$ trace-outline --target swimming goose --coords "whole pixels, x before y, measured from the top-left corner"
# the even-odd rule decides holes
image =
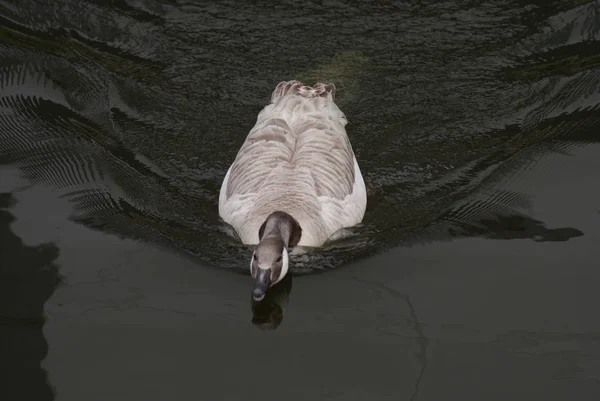
[[[271,101],[258,115],[256,123],[247,136],[228,170],[221,186],[219,200],[219,214],[224,221],[232,226],[244,244],[256,245],[249,267],[254,281],[253,298],[258,301],[264,297],[268,288],[282,280],[289,270],[288,247],[295,246],[320,247],[338,230],[356,225],[362,221],[366,209],[367,199],[364,181],[345,129],[346,117],[335,103],[335,85],[319,83],[310,87],[294,80],[279,83],[272,93]]]

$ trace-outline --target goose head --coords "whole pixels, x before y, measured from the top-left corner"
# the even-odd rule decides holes
[[[289,270],[289,260],[288,247],[298,244],[301,234],[301,228],[297,221],[290,215],[284,212],[274,212],[268,216],[259,231],[259,243],[255,248],[252,257],[250,265],[251,274],[254,280],[253,297],[254,301],[261,301],[265,296],[268,289],[278,283],[285,277]]]
[[[289,269],[289,258],[287,249],[283,240],[277,237],[269,237],[259,243],[254,250],[251,263],[251,272],[254,279],[253,298],[257,301],[262,300],[270,287],[280,282],[285,276]]]

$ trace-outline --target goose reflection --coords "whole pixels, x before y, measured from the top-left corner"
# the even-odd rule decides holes
[[[279,327],[283,319],[285,309],[289,301],[289,297],[292,287],[292,274],[285,276],[279,283],[268,290],[265,296],[261,301],[257,301],[252,298],[251,303],[252,315],[252,323],[262,330],[274,330]]]

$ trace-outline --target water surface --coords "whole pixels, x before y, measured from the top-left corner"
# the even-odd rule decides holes
[[[47,348],[41,330],[45,310],[48,351],[31,355],[32,365],[24,368],[17,353],[8,360],[18,378],[52,398],[53,390],[59,399],[417,399],[571,399],[576,388],[582,400],[598,391],[597,324],[590,308],[599,301],[594,288],[598,232],[598,149],[600,122],[600,3],[596,1],[536,1],[366,2],[351,5],[337,1],[299,2],[69,1],[1,1],[0,6],[0,143],[3,268],[12,281],[6,281],[8,328],[33,318],[31,343],[20,342],[19,349]],[[337,102],[350,120],[347,128],[368,187],[369,205],[362,225],[353,229],[349,237],[293,260],[296,277],[264,306],[250,305],[249,278],[229,271],[246,273],[250,249],[241,245],[217,216],[218,187],[242,142],[278,81],[295,78],[308,82],[331,81],[338,86]],[[48,368],[49,382],[35,364],[42,359]],[[257,330],[254,326],[277,328],[273,335]],[[200,389],[193,385],[200,377],[211,377]],[[249,388],[259,382],[268,388],[258,392]],[[273,372],[276,378],[264,379],[263,371]],[[226,381],[235,374],[236,388]]]

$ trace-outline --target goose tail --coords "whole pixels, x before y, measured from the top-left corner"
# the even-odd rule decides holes
[[[306,85],[299,81],[295,80],[290,81],[283,81],[278,84],[272,94],[271,101],[275,102],[280,98],[289,95],[298,95],[307,98],[325,97],[332,101],[335,101],[336,86],[332,83],[317,83],[312,86]]]

